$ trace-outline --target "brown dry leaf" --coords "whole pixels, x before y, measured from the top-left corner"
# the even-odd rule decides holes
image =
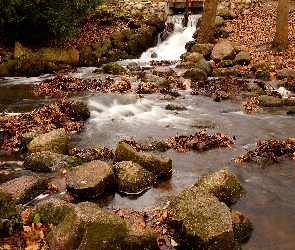
[[[24,249],[26,250],[39,250],[40,248],[40,244],[36,242],[33,242],[31,246],[30,244],[29,246]]]

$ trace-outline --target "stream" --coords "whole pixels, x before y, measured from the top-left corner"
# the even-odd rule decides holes
[[[287,116],[288,107],[278,108],[269,108],[261,112],[250,115],[245,114],[240,103],[229,101],[214,102],[212,98],[195,95],[190,95],[190,88],[178,92],[182,95],[174,100],[162,98],[162,94],[150,94],[140,98],[134,93],[123,94],[113,93],[99,93],[88,91],[68,96],[70,100],[84,100],[90,108],[91,116],[81,133],[70,133],[70,146],[82,149],[104,147],[115,149],[118,142],[123,139],[128,138],[139,140],[148,138],[163,139],[182,134],[190,135],[205,129],[207,134],[212,134],[219,131],[225,134],[228,138],[235,138],[235,144],[225,148],[217,148],[204,151],[191,151],[184,153],[171,150],[161,153],[172,159],[173,167],[171,178],[159,182],[152,188],[140,195],[123,195],[114,191],[108,191],[92,201],[98,204],[104,209],[111,210],[122,208],[131,208],[138,211],[143,209],[160,206],[165,206],[170,199],[186,188],[192,185],[205,174],[227,168],[239,178],[246,192],[231,208],[244,212],[249,218],[253,224],[254,230],[250,239],[241,247],[246,250],[279,249],[287,250],[295,249],[295,205],[294,201],[295,185],[295,161],[287,159],[281,162],[270,165],[260,166],[248,164],[244,165],[239,164],[234,161],[239,155],[255,148],[257,141],[272,140],[282,140],[294,136],[294,116]],[[36,97],[29,93],[30,87],[51,76],[45,75],[40,77],[28,78],[6,78],[0,79],[0,112],[6,111],[10,113],[26,112],[41,107],[45,104],[57,100]],[[148,65],[151,53],[155,52],[158,56],[157,60],[179,60],[180,55],[185,52],[184,46],[187,41],[191,40],[195,25],[195,21],[191,20],[192,25],[183,30],[181,23],[176,23],[176,32],[165,41],[147,51],[138,59],[132,61],[142,66]],[[27,153],[16,153],[0,151],[0,183],[14,177],[26,174],[27,170],[22,169],[22,161]],[[65,183],[59,173],[39,173],[49,178],[59,187],[60,192],[65,192]],[[79,68],[72,76],[96,78],[97,74],[91,72],[96,68]],[[182,111],[173,111],[164,109],[168,103],[184,106],[188,109]],[[8,175],[3,174],[1,170],[12,170],[12,174]],[[118,62],[125,67],[131,60]],[[135,78],[131,79],[134,86],[138,84]]]

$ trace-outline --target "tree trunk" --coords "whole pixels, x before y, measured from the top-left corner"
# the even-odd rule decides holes
[[[288,40],[288,25],[289,11],[290,3],[289,5],[289,0],[278,0],[277,16],[276,21],[276,31],[273,42],[272,43],[272,48],[274,51],[278,51],[282,52],[286,50],[288,46],[289,41]]]
[[[203,44],[206,43],[213,43],[214,41],[214,35],[215,23],[218,0],[205,0],[204,3],[204,7],[203,9],[201,23],[200,28],[198,32],[197,39],[197,43]]]

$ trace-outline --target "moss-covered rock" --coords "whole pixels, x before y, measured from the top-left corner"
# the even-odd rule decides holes
[[[123,67],[118,64],[114,62],[109,62],[111,63],[108,63],[102,66],[101,69],[102,73],[106,74],[110,74],[119,75],[125,73],[126,71]]]
[[[63,221],[65,217],[74,207],[74,205],[63,200],[58,198],[51,198],[42,201],[32,208],[32,209],[28,218],[28,222],[33,222],[36,215],[39,214],[40,218],[40,222],[44,224],[51,224],[56,225]]]
[[[259,105],[263,107],[281,107],[285,105],[286,105],[286,100],[281,98],[279,98],[272,96],[265,95],[261,95],[257,97],[259,102]]]
[[[213,47],[212,52],[210,57],[213,61],[217,63],[221,61],[221,60],[234,59],[235,55],[235,51],[233,46],[231,42],[228,40],[224,40],[222,39]]]
[[[37,53],[43,57],[46,61],[49,61],[54,63],[65,64],[69,64],[74,66],[78,66],[77,65],[79,61],[79,52],[77,49],[73,49],[67,50],[59,48],[43,48],[37,51]]]
[[[80,197],[90,198],[95,197],[103,193],[106,188],[114,185],[115,181],[114,173],[113,168],[110,164],[98,160],[83,164],[79,166],[73,167],[67,174],[66,186],[68,191]]]
[[[46,151],[41,151],[43,152],[39,152],[33,153],[27,156],[24,160],[24,168],[29,169],[35,171],[47,172],[58,171],[65,169],[69,169],[75,166],[82,164],[82,160],[79,158],[73,156],[69,156],[50,152]]]
[[[48,234],[47,239],[50,249],[61,249],[74,250],[78,249],[83,250],[98,249],[102,250],[119,249],[125,238],[127,233],[127,229],[126,222],[120,217],[105,211],[104,211],[95,204],[90,202],[82,202],[77,205],[65,216],[64,220],[60,223]]]
[[[70,107],[70,116],[76,120],[80,120],[84,121],[90,118],[90,111],[87,105],[84,101],[77,100],[72,103]]]
[[[242,65],[249,65],[251,61],[251,58],[250,53],[245,51],[242,51],[240,52],[236,55],[234,60],[237,64]]]
[[[231,210],[231,214],[233,227],[235,238],[237,241],[242,242],[246,241],[251,235],[253,230],[253,226],[251,222],[245,214],[239,211],[233,210]]]
[[[165,107],[166,110],[172,110],[183,111],[188,109],[184,106],[175,104],[167,104]]]
[[[0,189],[5,192],[10,194],[17,205],[18,204],[24,204],[30,201],[37,196],[41,194],[45,191],[46,187],[46,185],[43,179],[39,178],[36,176],[22,176],[17,178],[16,178],[4,183],[0,185]]]
[[[164,157],[158,154],[150,154],[142,152],[138,152],[134,149],[128,144],[124,142],[120,142],[117,146],[115,153],[115,155],[114,162],[127,161],[132,161],[139,164],[141,166],[147,170],[151,172],[157,176],[169,176],[171,172],[172,168],[172,160],[169,158]]]
[[[184,54],[180,57],[184,60],[189,62],[196,63],[200,61],[200,60],[204,60],[204,56],[202,54],[195,52],[188,52]]]
[[[31,153],[39,151],[49,151],[54,153],[65,154],[67,153],[68,149],[69,138],[67,133],[65,129],[61,128],[63,129],[56,129],[42,135],[35,137],[28,145],[28,149],[30,154]]]
[[[7,237],[17,233],[22,229],[23,223],[20,215],[17,211],[15,202],[13,200],[11,195],[7,193],[0,190],[0,238],[5,237]]]
[[[15,42],[14,53],[14,57],[15,59],[19,59],[19,58],[28,54],[32,53],[32,51],[24,46],[20,43],[19,42]]]
[[[208,174],[203,177],[198,181],[194,185],[200,188],[200,189],[205,190],[211,193],[217,197],[220,201],[229,203],[236,202],[241,196],[244,192],[244,189],[241,184],[237,177],[227,169],[225,169],[212,173]]]
[[[137,194],[145,191],[150,188],[155,184],[157,180],[156,176],[152,173],[146,170],[138,164],[131,161],[122,161],[117,163],[116,163],[114,167],[115,177],[116,178],[119,191],[128,194]]]
[[[234,249],[235,244],[234,239],[234,235],[231,216],[229,208],[223,203],[218,200],[213,194],[203,191],[198,186],[193,186],[184,190],[178,195],[170,201],[167,208],[168,212],[168,225],[175,230],[175,235],[183,244],[187,245],[189,249]]]
[[[271,64],[268,62],[258,62],[251,67],[251,71],[253,71],[256,77],[259,78],[267,80],[270,78]]]
[[[207,79],[208,76],[207,75],[206,71],[202,69],[198,68],[192,68],[194,69],[190,69],[184,72],[182,76],[185,78],[188,78],[194,80],[192,81],[197,81],[203,79]]]
[[[203,55],[205,57],[209,56],[211,53],[214,46],[213,44],[194,44],[191,48],[191,50],[189,51],[199,53]]]
[[[295,78],[295,70],[285,68],[281,69],[279,72],[278,70],[277,77],[277,78],[281,79],[289,77],[294,78]]]

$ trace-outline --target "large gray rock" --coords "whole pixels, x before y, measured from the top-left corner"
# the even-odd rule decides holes
[[[89,162],[79,166],[73,167],[67,174],[66,186],[68,191],[80,197],[90,198],[95,197],[103,193],[106,188],[110,186],[114,185],[115,181],[113,169],[111,165],[105,162],[99,161],[95,161]]]
[[[119,249],[127,234],[127,229],[126,222],[120,217],[105,211],[104,211],[95,204],[90,202],[82,202],[77,205],[65,216],[64,220],[60,223],[48,234],[47,239],[51,250],[59,250],[63,249],[72,250],[87,250],[98,249],[100,250]]]
[[[230,210],[225,203],[220,202],[217,197],[210,193],[202,190],[198,186],[193,186],[184,190],[177,196],[170,201],[168,207],[168,223],[170,227],[174,229],[178,238],[182,239],[183,243],[188,246],[189,249],[234,249],[235,245],[234,234]]]
[[[15,202],[13,200],[11,195],[7,193],[0,190],[0,238],[7,237],[19,232],[22,228],[23,224],[22,219],[20,215],[17,211]]]
[[[212,173],[208,174],[203,177],[197,182],[196,181],[195,186],[199,187],[201,189],[209,192],[215,195],[220,201],[228,203],[236,202],[244,193],[244,191],[245,191],[237,177],[227,169],[225,169]]]
[[[68,149],[69,138],[67,133],[65,129],[61,128],[63,129],[57,129],[36,137],[28,144],[28,149],[30,154],[31,153],[39,151],[49,151],[54,153],[65,154],[67,153]]]
[[[79,165],[83,162],[82,161],[81,159],[73,156],[69,156],[50,152],[46,151],[41,151],[43,152],[39,152],[33,153],[27,156],[24,160],[24,167],[31,170],[36,171],[46,172],[59,171],[65,169],[69,169],[73,167],[74,166]]]
[[[41,201],[37,205],[33,207],[28,218],[28,222],[33,222],[36,215],[37,214],[39,214],[40,218],[40,222],[44,224],[51,224],[56,225],[63,221],[67,214],[74,208],[74,204],[69,203],[61,199],[57,198],[52,198]]]
[[[152,173],[146,170],[138,164],[131,161],[123,161],[115,164],[114,169],[119,191],[128,194],[137,194],[142,192],[150,188],[155,184],[157,180],[156,176]]]
[[[221,60],[234,59],[235,55],[235,51],[234,48],[229,40],[222,40],[216,44],[213,48],[210,58],[215,62],[217,63],[221,61]]]
[[[132,161],[139,164],[141,166],[147,170],[160,177],[164,176],[168,176],[171,173],[172,169],[172,160],[169,158],[163,157],[162,155],[156,154],[151,154],[142,152],[138,152],[128,144],[124,142],[120,142],[117,146],[115,153],[115,155],[114,162],[127,161]]]
[[[18,204],[24,204],[30,201],[37,196],[41,194],[45,191],[46,187],[46,185],[43,179],[37,177],[32,175],[33,176],[22,176],[9,181],[4,183],[0,185],[0,189],[5,192],[10,194],[17,205]]]

